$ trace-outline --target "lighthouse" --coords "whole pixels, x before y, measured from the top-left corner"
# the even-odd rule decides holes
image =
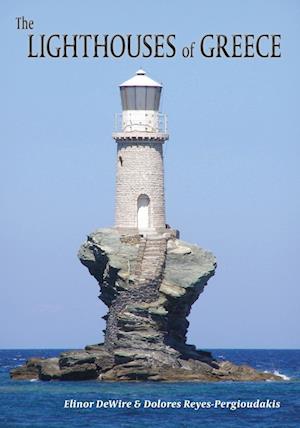
[[[115,201],[115,228],[121,232],[145,234],[150,233],[163,233],[166,229],[164,183],[163,143],[169,138],[167,131],[167,116],[159,112],[159,108],[162,88],[161,84],[153,80],[142,70],[138,70],[134,76],[120,85],[120,91],[122,107],[122,114],[116,114],[115,121],[115,130],[113,137],[117,144],[116,192]]]

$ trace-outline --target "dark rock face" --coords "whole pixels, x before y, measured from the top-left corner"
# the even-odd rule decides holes
[[[186,346],[186,336],[188,325],[187,317],[194,302],[202,291],[209,278],[214,274],[216,263],[212,254],[178,240],[160,236],[145,240],[138,237],[134,240],[121,237],[117,231],[102,229],[89,236],[87,241],[80,249],[79,258],[99,282],[101,292],[100,297],[109,308],[105,336],[105,346],[114,354],[116,363],[127,364],[134,361],[143,366],[150,363],[159,366],[163,363],[170,367],[178,367],[178,358],[198,357],[195,347]]]
[[[216,264],[214,256],[198,247],[176,239],[170,234],[149,237],[145,239],[137,235],[126,236],[113,229],[101,229],[88,236],[87,240],[79,249],[79,258],[98,282],[100,287],[100,298],[108,307],[108,314],[104,317],[106,321],[105,340],[104,344],[87,346],[84,350],[65,352],[57,358],[42,359],[33,357],[23,366],[12,370],[11,375],[14,379],[69,380],[80,380],[95,379],[111,381],[136,380],[170,381],[191,380],[207,381],[230,380],[281,380],[278,376],[267,373],[260,373],[249,367],[215,360],[209,352],[199,351],[193,346],[186,344],[186,336],[189,323],[187,319],[192,305],[202,292],[210,277],[214,275]]]

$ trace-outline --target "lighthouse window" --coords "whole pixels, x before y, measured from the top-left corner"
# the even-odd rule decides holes
[[[123,159],[120,155],[119,157],[119,165],[122,166],[123,166]]]
[[[161,88],[156,88],[155,94],[154,103],[155,108],[153,110],[157,111],[159,110],[160,96],[161,92]]]
[[[156,110],[155,101],[155,94],[157,90],[157,88],[149,87],[147,89],[147,95],[145,101],[146,106],[145,110]]]
[[[141,88],[136,88],[136,109],[139,110],[146,110],[146,102],[147,88],[145,87],[139,87]]]

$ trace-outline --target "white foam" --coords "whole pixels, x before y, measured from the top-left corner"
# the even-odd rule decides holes
[[[273,373],[278,376],[282,378],[282,379],[287,381],[290,380],[290,377],[286,376],[287,375],[282,374],[277,370],[276,369]]]
[[[281,377],[282,379],[287,381],[291,379],[291,378],[285,375],[280,373],[278,370],[274,370],[272,373],[277,376]],[[270,371],[266,370],[264,370],[264,373],[271,373]],[[269,379],[269,380],[266,381],[273,381]]]

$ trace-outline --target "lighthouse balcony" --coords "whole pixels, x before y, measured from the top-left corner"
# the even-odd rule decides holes
[[[167,121],[167,115],[153,111],[144,111],[135,110],[131,111],[123,111],[123,113],[115,113],[115,120],[113,138],[116,140],[145,140],[164,141],[169,139]]]

